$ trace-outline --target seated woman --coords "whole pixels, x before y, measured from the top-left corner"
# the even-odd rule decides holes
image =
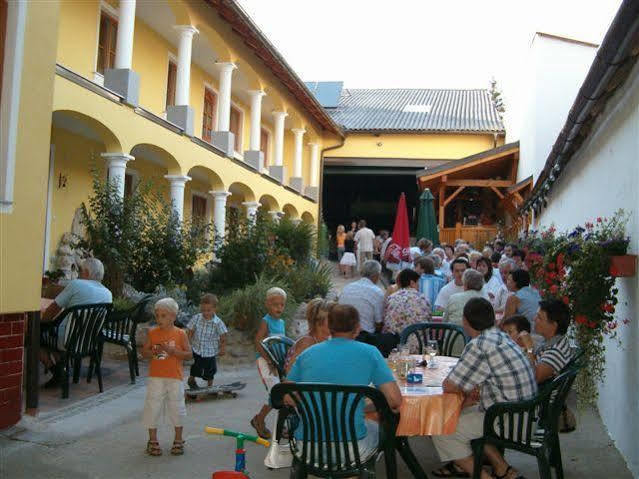
[[[288,352],[285,363],[285,372],[288,374],[296,359],[304,350],[329,338],[330,334],[328,327],[328,315],[331,308],[337,303],[320,298],[315,298],[308,303],[306,309],[306,318],[308,325],[308,333],[298,339]]]
[[[508,297],[504,310],[504,317],[506,318],[517,314],[523,315],[530,321],[533,331],[535,331],[535,318],[539,309],[539,305],[541,298],[537,290],[530,286],[530,276],[527,270],[518,269],[510,272],[507,278],[507,286],[509,290],[514,293]],[[541,337],[532,337],[536,342],[542,340]]]
[[[543,337],[545,341],[542,346],[534,350],[534,341],[530,334],[524,331],[520,333],[518,338],[520,343],[526,351],[535,371],[535,378],[538,383],[544,382],[560,374],[573,357],[573,352],[568,339],[565,335],[570,323],[570,312],[568,306],[561,300],[540,301],[534,328],[535,332]]]
[[[399,335],[407,326],[417,323],[424,322],[429,322],[431,318],[431,310],[427,300],[424,296],[419,293],[418,287],[420,275],[412,269],[404,269],[399,274],[397,278],[397,283],[400,289],[396,292],[390,295],[387,299],[385,315],[384,319],[383,332],[395,334]]]
[[[485,285],[484,290],[496,313],[504,311],[505,304],[507,297],[507,292],[503,286],[501,279],[497,277],[494,273],[490,259],[483,257],[477,261],[477,269],[483,276]]]

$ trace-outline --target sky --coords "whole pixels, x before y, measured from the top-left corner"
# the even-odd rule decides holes
[[[508,110],[521,108],[520,84],[534,32],[539,31],[600,44],[622,0],[619,0],[375,0],[237,0],[300,77],[306,81],[344,81],[345,88],[488,88],[491,77],[496,78]]]

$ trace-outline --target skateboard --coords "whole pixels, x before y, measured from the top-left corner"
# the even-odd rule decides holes
[[[244,389],[247,383],[237,382],[220,385],[214,385],[210,387],[201,387],[195,390],[189,388],[185,389],[185,397],[192,400],[201,401],[204,397],[215,396],[213,397],[228,396],[233,398],[237,398],[237,391]]]

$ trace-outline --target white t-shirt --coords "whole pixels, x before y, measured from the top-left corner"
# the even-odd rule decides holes
[[[454,281],[450,281],[447,285],[442,288],[436,298],[435,303],[435,308],[445,310],[448,304],[450,298],[453,294],[463,292],[465,287],[461,284],[460,286],[456,285]]]
[[[365,227],[357,231],[355,235],[354,239],[357,244],[359,252],[373,252],[373,241],[375,237],[374,233],[370,228]]]

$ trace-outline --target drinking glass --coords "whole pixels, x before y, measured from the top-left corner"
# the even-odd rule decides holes
[[[399,350],[402,357],[407,358],[410,354],[410,349],[407,343],[403,345],[401,345]]]
[[[429,368],[433,368],[436,367],[435,360],[436,355],[437,357],[438,351],[438,342],[435,340],[427,340],[425,350],[425,355],[429,358],[427,362]]]

